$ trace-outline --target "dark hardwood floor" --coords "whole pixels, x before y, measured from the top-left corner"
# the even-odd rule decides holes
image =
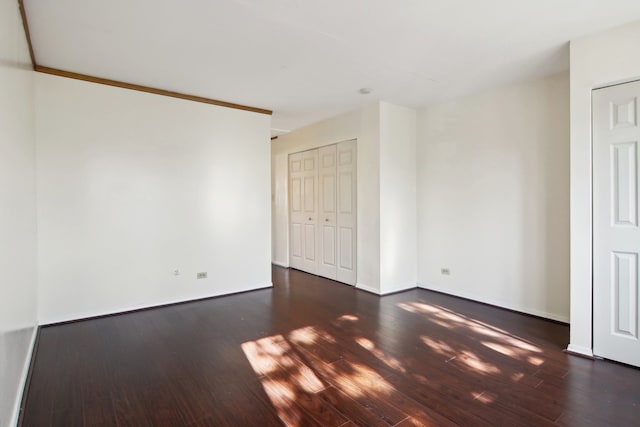
[[[567,326],[423,290],[413,290],[383,298],[301,272],[274,267],[274,288],[236,295],[56,326],[42,328],[23,415],[23,426],[268,426],[272,425],[337,426],[405,426],[424,425],[447,426],[640,426],[640,370],[605,361],[592,361],[562,353],[569,339]]]

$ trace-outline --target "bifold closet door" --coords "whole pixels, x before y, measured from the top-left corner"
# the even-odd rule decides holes
[[[317,268],[316,249],[316,228],[318,208],[317,181],[318,172],[317,167],[317,160],[318,154],[317,149],[305,152],[289,155],[290,191],[290,249],[291,253],[290,260],[290,266],[316,275]]]
[[[290,155],[289,160],[290,243],[290,266],[294,268],[352,285],[356,283],[356,141],[345,142]]]
[[[356,278],[357,205],[356,160],[356,141],[348,141],[337,144],[337,167],[336,171],[337,185],[337,279],[335,280],[355,286]]]
[[[317,274],[331,279],[336,280],[337,276],[337,246],[336,235],[337,223],[336,200],[336,144],[318,149],[319,171],[319,201],[318,230],[318,265]]]

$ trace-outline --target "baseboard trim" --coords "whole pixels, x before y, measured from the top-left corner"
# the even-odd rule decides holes
[[[430,291],[467,300],[513,312],[547,320],[553,322],[568,325],[570,324],[568,317],[522,307],[507,306],[503,303],[481,299],[475,296],[467,294],[459,294],[422,284],[418,284],[418,288],[424,289]]]
[[[380,292],[379,290],[360,283],[356,283],[356,289],[359,289],[376,295],[381,296]]]
[[[269,283],[255,288],[234,292],[204,297],[173,302],[162,304],[148,306],[101,314],[91,316],[87,316],[68,320],[43,323],[41,327],[46,328],[90,320],[92,320],[125,314],[127,314],[150,310],[178,305],[191,303],[231,296],[273,288],[273,282],[267,282]]]
[[[281,262],[273,260],[271,262],[273,265],[285,268],[289,268],[291,266],[287,263]]]
[[[402,293],[411,290],[417,289],[419,287],[418,286],[414,284],[403,288],[398,289],[380,293],[381,296],[387,296]]]
[[[569,344],[566,350],[563,350],[568,354],[593,360],[595,359],[592,349],[586,347],[570,344]]]
[[[28,354],[24,364],[18,389],[19,393],[16,397],[12,416],[10,421],[9,426],[18,426],[22,425],[23,413],[23,409],[25,405],[31,381],[33,367],[39,341],[40,333],[40,326],[36,325],[33,330]]]

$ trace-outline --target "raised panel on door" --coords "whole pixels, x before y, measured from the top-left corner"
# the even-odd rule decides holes
[[[337,250],[337,280],[352,285],[356,285],[356,266],[357,216],[356,147],[356,141],[348,141],[337,144],[337,193],[336,197],[337,203],[337,225],[339,232]]]
[[[637,253],[612,252],[612,297],[612,332],[615,334],[624,338],[638,339],[638,257]]]
[[[638,332],[640,328],[640,317],[638,311],[640,300],[638,273],[638,258],[640,251],[640,230],[638,226],[638,190],[640,182],[638,144],[640,140],[639,115],[637,106],[640,95],[640,81],[593,91],[593,228],[594,314],[594,354],[640,367],[640,343]]]
[[[354,256],[353,245],[354,239],[353,232],[352,228],[348,227],[340,227],[340,249],[341,247],[339,265],[342,270],[353,271],[354,269]]]
[[[336,145],[332,145],[318,149],[319,177],[319,202],[318,223],[320,228],[319,232],[317,245],[319,253],[317,274],[335,280],[337,277],[337,268],[336,261],[337,257],[336,222]]]

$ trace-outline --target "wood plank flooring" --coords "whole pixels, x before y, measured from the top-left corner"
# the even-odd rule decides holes
[[[568,342],[567,326],[423,290],[414,290],[381,298],[347,286],[297,271],[273,267],[274,288],[247,293],[56,326],[42,328],[22,419],[22,426],[386,426],[640,426],[640,370],[605,361],[591,361],[562,353]]]

